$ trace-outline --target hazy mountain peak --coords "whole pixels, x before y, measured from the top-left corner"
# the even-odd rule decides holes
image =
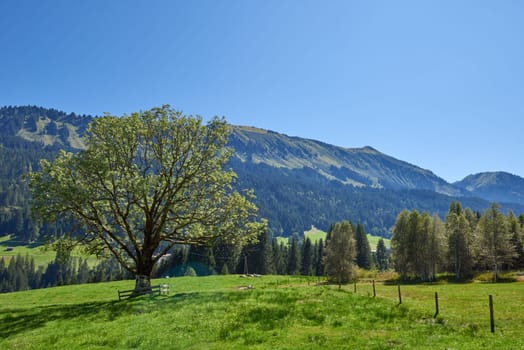
[[[477,174],[469,175],[462,180],[454,183],[455,186],[462,188],[470,192],[474,195],[489,200],[497,202],[516,203],[524,203],[524,178],[505,172],[483,172]]]

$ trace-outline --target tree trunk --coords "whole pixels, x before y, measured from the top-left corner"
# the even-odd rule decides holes
[[[135,293],[140,293],[147,290],[151,287],[151,277],[153,268],[153,264],[152,259],[144,258],[139,260],[136,273],[135,288]]]
[[[151,288],[150,276],[144,275],[136,275],[135,286],[135,292],[140,293],[144,291],[146,291]]]
[[[495,283],[498,282],[498,265],[495,261],[494,265],[493,272],[494,281]]]

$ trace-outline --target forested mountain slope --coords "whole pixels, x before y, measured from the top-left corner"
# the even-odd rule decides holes
[[[235,150],[235,156],[244,162],[255,164],[265,164],[277,168],[294,169],[309,168],[329,180],[334,180],[346,185],[352,185],[356,187],[366,187],[382,189],[416,189],[429,190],[446,195],[461,196],[467,194],[459,188],[453,186],[429,171],[386,155],[370,147],[358,148],[343,148],[318,141],[289,136],[256,128],[235,126],[230,138],[230,144]]]
[[[272,232],[285,235],[305,230],[312,225],[326,230],[331,223],[346,219],[362,223],[371,234],[387,236],[399,212],[403,209],[426,211],[444,216],[452,200],[459,200],[464,206],[480,211],[489,206],[489,202],[460,187],[450,184],[430,171],[386,155],[370,147],[348,149],[313,140],[294,137],[252,127],[234,126],[229,143],[235,150],[235,158],[231,161],[232,166],[239,175],[239,181],[243,186],[255,189],[262,215],[268,218]],[[518,212],[522,211],[522,205],[505,205]]]
[[[483,199],[471,198],[475,195],[482,196],[483,192],[468,192],[467,187],[450,184],[429,171],[391,157],[369,147],[350,149],[335,146],[317,141],[288,136],[274,132],[250,127],[232,126],[229,145],[236,151],[229,165],[238,173],[238,188],[253,188],[257,197],[255,201],[259,207],[261,215],[269,220],[271,233],[285,236],[309,229],[313,225],[326,231],[333,222],[346,219],[364,224],[367,231],[377,235],[387,235],[401,209],[416,209],[444,215],[451,201],[459,199],[464,206],[480,211],[489,206],[489,202]],[[53,109],[26,106],[24,107],[0,107],[0,235],[13,233],[26,240],[33,240],[44,234],[59,234],[68,227],[62,223],[44,226],[33,220],[30,214],[28,193],[23,174],[38,167],[39,160],[43,158],[52,159],[60,148],[73,151],[83,148],[82,136],[93,117],[61,112]],[[512,209],[517,213],[524,213],[524,205],[510,204],[503,207]]]
[[[38,169],[39,159],[53,159],[60,149],[73,150],[83,147],[82,136],[89,122],[91,117],[68,114],[52,109],[28,106],[22,107],[6,107],[0,108],[0,235],[15,233],[21,240],[30,241],[38,238],[40,234],[54,233],[66,228],[59,224],[42,226],[34,220],[29,209],[29,195],[27,185],[23,175],[34,169]]]

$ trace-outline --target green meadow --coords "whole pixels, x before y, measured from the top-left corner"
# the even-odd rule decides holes
[[[313,227],[309,230],[304,232],[304,237],[306,238],[310,238],[310,240],[314,243],[320,240],[321,238],[325,243],[327,233],[314,227]],[[371,249],[376,251],[376,247],[381,237],[377,236],[374,236],[370,234],[367,234],[368,241]],[[390,247],[390,239],[382,238],[384,241],[385,246],[388,248]]]
[[[304,232],[304,238],[309,238],[312,243],[317,243],[321,238],[325,243],[327,233],[326,232],[313,227],[309,230]],[[367,236],[370,247],[373,250],[375,250],[379,240],[381,237],[368,234]],[[276,237],[278,244],[289,244],[289,237],[282,237],[278,236],[280,237]],[[390,249],[390,239],[383,238],[386,247]]]
[[[398,286],[376,283],[374,299],[370,282],[359,283],[355,294],[353,285],[348,285],[339,290],[337,286],[326,285],[313,278],[277,276],[264,276],[260,278],[243,278],[237,275],[228,276],[186,277],[156,280],[152,283],[169,283],[171,290],[170,296],[145,296],[118,302],[117,290],[133,288],[134,281],[126,281],[69,286],[0,295],[0,349],[520,349],[524,348],[524,283],[488,284],[481,283],[401,286],[403,302],[398,304]],[[490,333],[488,299],[489,293],[494,296],[496,333]],[[440,294],[440,314],[434,318],[434,291]]]
[[[21,255],[22,256],[29,256],[33,258],[36,266],[42,265],[45,266],[49,263],[54,261],[55,259],[56,252],[50,248],[46,249],[45,245],[41,242],[36,242],[32,244],[27,244],[27,242],[22,242],[17,240],[16,236],[11,235],[8,235],[0,237],[0,259],[4,258],[4,260],[8,263],[13,256]],[[87,255],[83,253],[79,249],[73,251],[71,255],[75,257],[87,258],[90,266],[96,265],[97,261],[96,257]]]
[[[42,244],[43,243],[28,244],[24,242],[17,241],[16,237],[11,235],[0,237],[0,259],[4,258],[6,262],[10,261],[11,257],[18,255],[24,256],[28,255],[35,259],[35,265],[46,265],[54,260],[55,256],[55,252],[51,250],[46,250]]]

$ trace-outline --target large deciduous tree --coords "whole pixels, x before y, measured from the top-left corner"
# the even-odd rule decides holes
[[[380,238],[377,244],[375,256],[376,257],[376,261],[377,269],[380,271],[384,271],[389,267],[388,264],[388,253],[383,239],[381,238]]]
[[[34,208],[46,220],[71,219],[82,225],[84,234],[78,238],[93,250],[108,252],[116,258],[122,266],[137,276],[136,290],[149,287],[154,264],[177,244],[206,245],[218,238],[236,245],[241,245],[253,239],[265,226],[265,222],[258,222],[251,192],[239,193],[232,188],[236,175],[225,167],[233,152],[226,146],[229,134],[226,119],[215,117],[204,126],[200,117],[187,116],[167,106],[120,117],[108,115],[95,119],[89,127],[85,139],[86,149],[76,153],[61,152],[53,162],[41,161],[41,171],[29,174]]]

